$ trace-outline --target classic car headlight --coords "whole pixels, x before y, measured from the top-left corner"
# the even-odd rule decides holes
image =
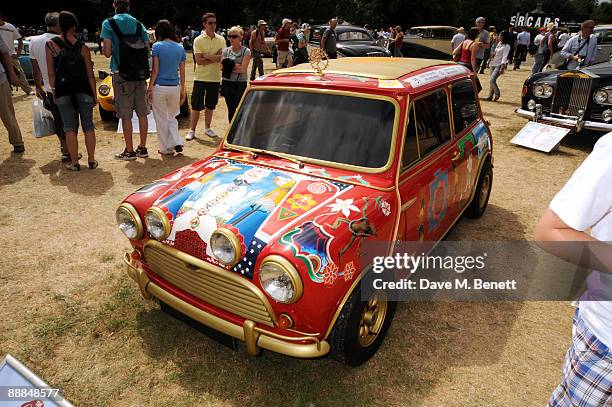
[[[608,102],[609,93],[602,89],[599,90],[597,90],[594,94],[594,99],[596,103],[600,104],[604,104]]]
[[[552,86],[551,86],[547,84],[537,84],[533,86],[533,92],[534,96],[541,98],[548,98],[552,96],[553,90]]]
[[[106,84],[103,84],[99,86],[98,91],[102,96],[107,96],[109,95],[111,90],[110,86]]]
[[[212,234],[210,240],[211,248],[216,259],[228,266],[233,266],[238,263],[242,255],[241,244],[237,237],[231,230],[224,228],[218,228]]]
[[[157,240],[163,240],[167,238],[171,230],[169,221],[166,215],[160,208],[156,207],[151,207],[147,212],[145,216],[146,227],[148,232],[150,236]]]
[[[130,203],[122,203],[116,211],[116,218],[118,226],[128,239],[133,240],[141,239],[143,235],[143,226],[141,218],[135,208]]]
[[[532,99],[528,101],[527,106],[529,110],[533,111],[535,109],[536,105],[536,104],[535,100]]]
[[[303,290],[303,284],[298,272],[290,262],[281,256],[271,255],[264,259],[259,270],[259,280],[263,288],[269,296],[278,302],[288,304],[296,302],[302,296]]]

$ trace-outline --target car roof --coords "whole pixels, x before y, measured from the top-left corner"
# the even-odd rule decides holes
[[[399,79],[415,71],[439,65],[457,65],[453,62],[440,60],[412,58],[358,57],[349,57],[329,60],[329,64],[325,70],[325,74],[333,74],[357,76],[382,80],[390,80]],[[277,70],[272,73],[281,75],[286,74],[300,73],[315,74],[315,69],[306,64],[302,64],[293,67]]]
[[[431,25],[433,26],[417,26],[409,28],[411,29],[446,29],[458,31],[458,28],[451,26]]]
[[[350,30],[354,30],[367,31],[364,27],[353,25],[342,25],[338,24],[336,27],[336,31]],[[313,29],[320,28],[329,28],[329,24],[325,24],[323,25],[316,25],[312,27]]]
[[[595,29],[612,29],[612,24],[607,24],[603,25],[599,25],[595,26]]]

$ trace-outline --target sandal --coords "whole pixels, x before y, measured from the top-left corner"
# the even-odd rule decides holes
[[[91,169],[92,170],[97,168],[98,167],[98,163],[97,160],[93,160],[95,161],[89,161],[88,164],[89,169]]]
[[[69,163],[65,165],[66,169],[70,170],[71,171],[80,171],[80,164],[78,163],[75,164]]]
[[[172,156],[174,155],[174,151],[163,152],[160,150],[158,150],[158,153],[161,155]]]

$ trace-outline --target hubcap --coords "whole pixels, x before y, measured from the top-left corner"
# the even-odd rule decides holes
[[[385,321],[388,307],[385,292],[376,292],[371,295],[366,306],[363,311],[359,327],[358,336],[359,342],[362,347],[368,347],[375,341],[379,334]]]
[[[479,207],[482,208],[486,205],[488,196],[489,195],[490,185],[490,176],[488,173],[483,179],[479,196]]]

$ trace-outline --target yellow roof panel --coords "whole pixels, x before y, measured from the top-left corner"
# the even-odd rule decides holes
[[[425,68],[438,65],[453,65],[456,63],[449,61],[428,59],[410,58],[365,57],[348,57],[328,61],[329,65],[323,72],[327,74],[335,74],[356,76],[387,80],[398,79],[412,72]],[[287,68],[274,71],[272,74],[290,74],[305,73],[314,74],[315,70],[307,64],[301,64],[294,67]]]

